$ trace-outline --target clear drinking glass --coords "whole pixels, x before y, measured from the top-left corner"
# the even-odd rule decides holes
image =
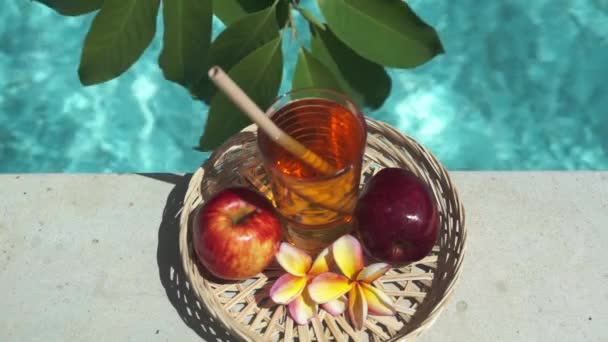
[[[258,129],[258,143],[272,190],[275,204],[282,217],[287,239],[296,246],[311,253],[316,253],[340,236],[352,230],[352,215],[357,201],[362,162],[366,141],[366,127],[364,117],[355,105],[344,95],[329,90],[317,89],[305,89],[291,92],[279,97],[271,106],[267,112],[272,121],[288,134],[333,166],[334,171],[330,174],[321,174],[278,145]]]

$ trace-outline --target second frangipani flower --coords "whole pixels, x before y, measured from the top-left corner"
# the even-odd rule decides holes
[[[318,304],[311,299],[307,286],[315,276],[329,272],[331,256],[328,248],[322,251],[313,263],[311,257],[306,253],[287,243],[282,243],[276,255],[277,262],[288,272],[278,278],[273,285],[270,291],[270,296],[273,301],[278,304],[287,304],[291,316],[297,324],[305,325],[317,314]],[[346,303],[344,298],[337,297],[332,300],[324,303],[323,308],[332,314],[341,314],[346,308]]]
[[[343,275],[325,271],[314,278],[308,287],[308,293],[313,301],[319,304],[329,303],[341,299],[348,291],[348,309],[350,318],[353,325],[358,330],[362,329],[367,317],[368,312],[373,315],[390,316],[395,314],[394,301],[381,290],[373,286],[372,283],[387,272],[392,267],[385,263],[376,263],[364,267],[363,252],[360,244],[356,238],[350,235],[344,235],[333,243],[330,249],[333,259]]]

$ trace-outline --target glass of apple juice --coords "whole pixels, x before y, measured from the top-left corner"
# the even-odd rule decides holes
[[[320,89],[303,89],[287,93],[279,97],[271,106],[266,113],[280,128],[332,166],[332,173],[321,173],[281,147],[262,131],[258,129],[258,145],[272,191],[274,204],[282,217],[283,226],[287,240],[295,246],[312,254],[317,253],[343,234],[351,232],[353,228],[353,213],[358,196],[362,162],[366,141],[367,131],[363,115],[347,96],[330,90]]]

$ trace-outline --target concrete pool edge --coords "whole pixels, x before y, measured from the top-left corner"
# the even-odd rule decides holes
[[[189,296],[180,279],[170,277],[179,266],[173,258],[173,218],[188,178],[182,174],[1,174],[0,180],[0,290],[4,295],[0,301],[1,340],[38,340],[61,341],[66,339],[151,340],[181,339],[186,340],[225,338],[205,317],[190,316],[178,303]],[[608,340],[608,311],[602,304],[608,297],[604,284],[608,281],[608,268],[603,261],[608,255],[603,247],[608,241],[608,172],[585,171],[515,172],[452,172],[451,176],[466,208],[469,239],[463,274],[445,311],[421,341],[541,340],[549,336],[561,340]]]

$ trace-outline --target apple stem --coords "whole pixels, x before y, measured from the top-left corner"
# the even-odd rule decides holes
[[[257,209],[250,211],[242,215],[238,216],[234,218],[233,223],[235,225],[240,225],[246,222],[248,219],[257,214],[261,211]]]

